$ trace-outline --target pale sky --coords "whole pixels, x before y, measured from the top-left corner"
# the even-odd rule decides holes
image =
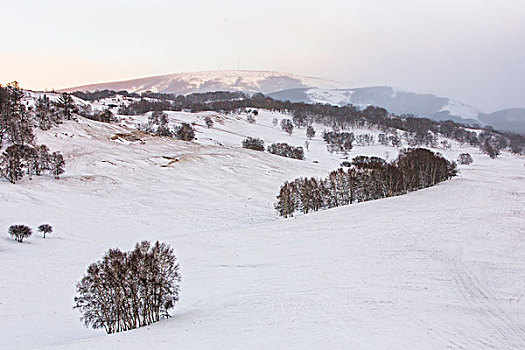
[[[427,92],[456,99],[487,112],[510,107],[525,107],[525,0],[352,0],[296,1],[188,0],[183,2],[158,0],[138,1],[93,0],[87,1],[61,0],[28,0],[10,1],[0,0],[0,83],[18,80],[24,88],[47,89],[189,71],[236,69],[239,61],[241,70],[270,70],[338,80],[352,87],[376,85],[390,85],[421,93]]]

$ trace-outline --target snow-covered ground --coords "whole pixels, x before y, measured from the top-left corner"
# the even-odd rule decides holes
[[[272,206],[282,182],[301,176],[324,176],[341,162],[340,156],[326,152],[319,125],[304,162],[240,148],[241,139],[250,136],[263,138],[267,144],[279,141],[302,147],[306,141],[304,128],[289,136],[272,124],[272,119],[285,117],[261,110],[256,124],[249,124],[243,115],[170,112],[170,123],[196,122],[198,140],[191,143],[139,133],[132,128],[147,117],[128,117],[120,127],[81,119],[38,134],[38,141],[64,153],[67,161],[66,174],[58,181],[44,175],[15,185],[0,181],[0,279],[0,348],[113,349],[117,348],[192,349],[341,349],[484,348],[513,349],[525,347],[525,179],[524,158],[504,153],[494,161],[472,148],[461,148],[454,142],[452,150],[438,150],[451,160],[461,152],[471,153],[475,164],[461,167],[460,177],[408,195],[352,205],[286,219],[278,218]],[[75,286],[89,265],[111,247],[127,249],[142,239],[166,241],[176,249],[183,278],[181,299],[169,320],[128,332],[111,335],[83,327],[78,310],[72,309]],[[34,226],[49,222],[56,231],[46,240],[35,234],[22,245],[6,235],[9,224],[22,223]],[[393,159],[397,154],[397,148],[378,146],[355,147],[349,155],[376,155]],[[207,130],[203,121],[206,114],[214,117],[216,126]],[[378,132],[362,129],[355,133]],[[115,134],[131,134],[115,138]]]

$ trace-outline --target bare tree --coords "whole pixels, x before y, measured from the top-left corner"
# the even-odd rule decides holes
[[[214,126],[214,122],[212,118],[210,116],[206,116],[204,120],[207,127],[208,128],[212,128]]]
[[[469,165],[473,163],[473,160],[470,154],[468,153],[460,153],[458,157],[458,163],[462,165]]]
[[[73,113],[77,111],[76,110],[75,105],[73,99],[70,94],[66,93],[62,93],[57,102],[56,105],[58,108],[63,117],[67,119],[67,120],[71,120]]]
[[[63,173],[64,173],[65,162],[63,157],[61,153],[59,152],[53,152],[50,157],[50,166],[51,174],[56,178],[54,179],[59,179],[59,176]]]
[[[38,227],[38,231],[42,233],[43,234],[43,238],[46,238],[46,234],[51,234],[53,231],[53,229],[51,225],[47,224],[42,224]]]
[[[9,181],[14,184],[18,181],[22,179],[23,175],[23,167],[21,153],[19,147],[12,145],[6,149],[0,157],[0,171],[3,176]]]
[[[191,125],[187,123],[182,123],[181,125],[176,128],[175,134],[178,139],[186,141],[191,141],[196,138],[195,137],[195,130],[192,125]]]
[[[11,236],[17,241],[21,243],[22,243],[24,238],[28,238],[32,235],[32,231],[31,228],[25,225],[13,225],[11,226],[10,226],[8,231]]]
[[[315,137],[316,132],[314,128],[312,127],[314,126],[309,125],[307,128],[306,132],[306,136],[311,140],[314,136]]]
[[[281,125],[281,129],[290,135],[292,134],[294,129],[294,125],[292,121],[289,119],[283,119],[281,122],[280,127]]]
[[[248,113],[246,118],[249,123],[251,124],[255,124],[256,122],[256,115],[254,113],[250,112],[251,113]]]

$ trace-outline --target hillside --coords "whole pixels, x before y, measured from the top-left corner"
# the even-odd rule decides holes
[[[523,109],[511,109],[488,114],[484,114],[474,107],[450,98],[401,90],[387,86],[351,88],[339,82],[278,72],[256,71],[209,71],[205,72],[180,73],[141,78],[123,81],[100,83],[67,88],[60,90],[65,92],[107,90],[135,92],[139,93],[149,91],[162,93],[183,94],[217,91],[239,91],[251,94],[256,93],[263,93],[275,99],[309,103],[327,103],[335,105],[351,104],[364,108],[370,105],[382,107],[395,114],[411,114],[436,120],[452,120],[466,124],[490,125],[496,129],[518,133],[525,133],[525,122],[523,118]]]
[[[146,121],[148,116],[122,116],[119,124],[106,124],[82,118],[37,133],[38,141],[66,155],[66,172],[59,181],[47,176],[25,179],[15,185],[0,180],[0,226],[5,231],[0,243],[0,273],[8,283],[0,284],[0,348],[112,349],[117,348],[195,349],[356,348],[519,348],[525,346],[523,320],[525,307],[522,301],[525,279],[523,158],[505,152],[494,161],[476,150],[450,141],[452,149],[434,149],[455,160],[459,153],[470,152],[475,164],[460,167],[460,176],[436,186],[402,196],[351,205],[287,219],[278,218],[273,206],[280,184],[300,176],[323,176],[340,165],[343,155],[329,153],[320,135],[325,126],[314,124],[318,134],[312,139],[304,162],[240,148],[241,140],[248,136],[261,137],[267,143],[284,142],[301,147],[307,139],[303,128],[288,135],[272,122],[290,116],[261,110],[254,125],[247,122],[245,114],[167,112],[171,126],[190,121],[196,123],[197,141],[187,142],[156,136],[135,130],[137,125]],[[75,286],[90,263],[98,259],[110,246],[128,249],[142,239],[161,240],[173,245],[180,260],[183,279],[181,301],[171,313],[172,318],[144,328],[109,336],[82,326],[79,312],[72,309]],[[55,233],[45,240],[36,234],[22,245],[7,237],[7,227],[16,222],[34,226],[47,221],[55,227]],[[394,160],[399,148],[378,145],[354,147],[348,156],[373,155]],[[215,120],[214,128],[207,128],[203,122],[207,115]],[[353,129],[354,133],[380,133],[374,129]],[[102,109],[104,100],[93,105]]]

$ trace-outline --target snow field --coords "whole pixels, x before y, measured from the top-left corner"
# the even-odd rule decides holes
[[[454,141],[452,150],[440,150],[448,159],[456,159],[459,153],[470,152],[475,164],[461,168],[460,177],[408,195],[351,205],[283,220],[277,217],[272,205],[282,182],[301,176],[325,176],[342,162],[340,155],[329,155],[321,138],[323,127],[315,125],[317,133],[303,162],[240,148],[241,140],[248,136],[261,137],[268,144],[282,142],[304,147],[305,129],[297,130],[290,136],[272,125],[272,119],[287,117],[261,110],[255,125],[247,123],[245,116],[168,112],[170,123],[197,122],[197,141],[191,143],[136,133],[132,128],[147,117],[131,117],[122,121],[125,126],[110,125],[83,119],[38,134],[38,141],[66,155],[66,173],[58,182],[45,175],[13,185],[0,181],[0,225],[5,233],[0,240],[0,336],[2,349],[37,348],[84,349],[145,348],[168,349],[264,349],[287,348],[331,349],[482,348],[514,349],[525,347],[523,291],[525,286],[525,195],[523,158],[504,153],[494,161],[470,148],[460,148]],[[136,330],[107,336],[104,332],[85,328],[79,320],[80,312],[72,309],[75,286],[91,262],[98,260],[109,247],[128,249],[142,239],[161,240],[173,245],[180,262],[183,280],[181,299],[170,319]],[[55,233],[44,240],[35,233],[25,244],[17,243],[6,234],[8,226],[19,222],[36,227],[45,221],[53,225]],[[376,145],[354,148],[349,156],[366,155],[395,158],[398,149]],[[135,133],[142,141],[110,140],[116,134]],[[204,115],[216,115],[214,129],[204,127]]]

